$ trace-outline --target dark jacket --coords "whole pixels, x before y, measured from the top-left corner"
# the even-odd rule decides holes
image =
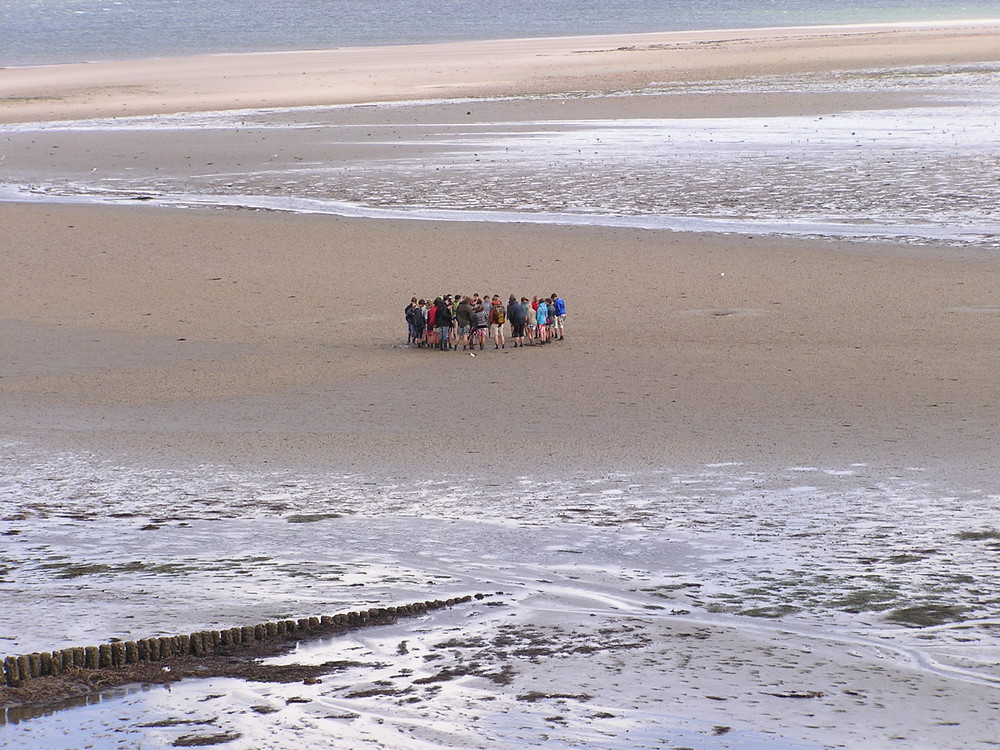
[[[515,300],[513,300],[508,302],[507,311],[507,318],[511,325],[515,325],[520,326],[525,324],[527,318],[525,309],[521,303]]]
[[[452,322],[453,317],[450,309],[448,305],[443,302],[438,308],[435,321],[435,327],[440,328],[450,327]]]
[[[463,301],[458,306],[455,317],[459,327],[471,327],[473,311],[472,306],[468,303]]]

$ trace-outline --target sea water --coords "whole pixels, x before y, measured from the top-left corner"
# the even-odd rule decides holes
[[[1000,0],[764,0],[755,3],[742,0],[507,0],[258,0],[0,0],[0,65],[6,66],[189,55],[193,54],[306,49],[446,41],[682,30],[970,19],[1000,17]]]

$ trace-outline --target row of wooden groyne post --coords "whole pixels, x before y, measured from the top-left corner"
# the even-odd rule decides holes
[[[377,624],[387,624],[399,618],[421,614],[428,611],[484,598],[484,593],[443,600],[436,600],[327,616],[275,621],[220,630],[206,630],[183,635],[157,637],[130,641],[114,641],[97,646],[73,647],[50,652],[38,652],[26,655],[6,657],[3,662],[1,683],[15,688],[25,679],[59,675],[81,669],[113,669],[143,662],[152,662],[183,656],[209,656],[233,647],[264,641],[317,636]]]

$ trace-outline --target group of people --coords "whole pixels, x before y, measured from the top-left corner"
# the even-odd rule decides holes
[[[481,351],[490,338],[496,349],[505,349],[507,340],[506,332],[508,325],[513,348],[540,345],[564,339],[566,307],[562,298],[554,293],[547,297],[517,298],[512,294],[504,305],[499,295],[444,295],[431,301],[414,297],[403,310],[408,328],[408,343],[420,347],[431,347],[444,351],[473,350],[477,345]]]

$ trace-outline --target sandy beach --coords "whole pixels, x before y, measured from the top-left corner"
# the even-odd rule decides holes
[[[657,82],[713,80],[824,70],[861,70],[874,67],[996,60],[997,21],[945,25],[826,27],[647,34],[343,49],[334,50],[11,68],[0,71],[0,122],[230,109],[340,104],[384,101],[557,94],[585,91],[637,91]]]
[[[990,249],[936,244],[581,226],[356,218],[256,210],[73,204],[34,199],[0,204],[4,283],[0,303],[0,397],[6,446],[34,457],[69,455],[148,470],[324,472],[404,485],[446,479],[464,487],[670,472],[672,476],[732,464],[762,487],[793,493],[803,470],[814,493],[834,498],[916,480],[929,497],[973,497],[967,528],[995,528],[1000,410],[996,398],[1000,265]],[[480,746],[463,732],[435,734],[422,720],[452,720],[529,690],[570,695],[563,722],[524,718],[557,733],[602,713],[578,696],[600,694],[600,708],[635,730],[659,710],[704,722],[679,738],[721,748],[731,728],[783,737],[787,747],[984,747],[998,739],[996,654],[986,633],[975,656],[926,658],[913,638],[897,651],[840,634],[825,642],[823,618],[793,627],[769,619],[759,632],[727,616],[703,621],[707,649],[686,654],[616,644],[631,627],[643,643],[694,642],[700,609],[678,591],[659,604],[648,586],[675,576],[699,577],[686,560],[703,556],[651,550],[633,561],[598,519],[651,545],[671,539],[672,500],[659,505],[654,524],[609,505],[582,519],[596,554],[566,562],[541,553],[575,543],[570,514],[549,528],[539,507],[507,519],[495,507],[473,506],[495,522],[539,528],[538,545],[490,573],[489,536],[454,557],[452,588],[495,584],[507,592],[518,623],[560,643],[557,670],[520,658],[513,688],[474,680],[427,699],[436,714],[412,709],[397,737],[374,727],[379,703],[337,730],[359,741],[378,736],[382,747]],[[683,33],[287,53],[0,70],[0,123],[232,109],[451,99],[390,117],[447,121],[465,107],[478,123],[514,118],[510,105],[468,98],[592,92],[594,97],[518,98],[521,119],[659,116],[664,100],[619,94],[667,82],[741,80],[767,75],[998,61],[997,24]],[[565,340],[545,347],[446,353],[407,347],[403,308],[410,297],[445,293],[562,294],[569,310]],[[4,167],[47,174],[125,162],[134,155],[118,133],[61,132],[7,140]],[[693,93],[670,100],[672,117],[762,117],[871,108],[873,95],[802,93],[764,96]],[[270,610],[190,602],[173,619],[129,602],[139,627],[200,627],[199,618],[259,618]],[[377,492],[355,512],[452,519],[427,534],[445,541],[464,510],[433,498],[380,511]],[[54,542],[56,511],[24,511],[12,489],[1,516],[6,529],[24,529],[37,514],[43,538],[73,557],[76,541]],[[25,648],[65,637],[57,626],[9,617],[3,624]],[[263,154],[234,149],[209,130],[195,139],[221,170]],[[585,667],[568,645],[603,624],[617,634],[598,659]],[[668,661],[685,680],[607,686],[615,668],[634,675]],[[146,159],[164,171],[188,168],[189,149],[165,138]],[[426,552],[405,542],[406,530],[370,532],[417,571]],[[421,644],[436,637],[394,630],[383,638],[358,636],[360,646],[386,659],[402,637]],[[267,511],[247,510],[256,526],[222,541],[233,554],[267,535]],[[103,615],[69,637],[121,637],[129,628]],[[385,580],[371,583],[364,596],[414,599],[419,573],[400,591]],[[175,519],[211,545],[205,519],[185,499]],[[15,595],[28,602],[41,590],[69,593],[79,582],[21,582]],[[723,524],[706,549],[738,548],[749,538]],[[484,607],[465,625],[495,635],[502,617]],[[241,728],[246,741],[278,729],[253,715]],[[512,747],[543,741],[506,726],[498,741]],[[287,741],[316,741],[318,729],[295,730],[284,714]],[[146,536],[126,530],[121,554],[138,555]],[[99,611],[106,595],[85,585],[74,594]],[[291,609],[306,592],[290,581],[286,600],[265,606]],[[190,533],[167,525],[161,555]],[[457,662],[487,658],[468,644],[454,646]],[[25,724],[4,729],[13,742],[35,742]],[[155,584],[121,578],[119,595]],[[907,106],[909,93],[879,99],[878,106]],[[363,160],[367,146],[363,134],[345,148]],[[668,624],[659,605],[685,611]],[[197,687],[168,709],[197,702]],[[696,544],[696,525],[675,538]],[[491,728],[489,713],[476,725],[488,738]],[[26,551],[32,533],[10,539]],[[655,741],[640,732],[630,748]],[[312,543],[290,536],[287,549]],[[69,491],[54,504],[77,502]]]
[[[273,460],[354,471],[374,468],[422,474],[440,456],[470,454],[477,473],[544,472],[600,466],[610,470],[733,460],[769,464],[865,461],[894,469],[912,464],[966,472],[973,482],[992,477],[998,414],[993,398],[996,354],[981,343],[996,338],[998,265],[986,255],[727,236],[690,236],[615,229],[382,222],[281,214],[5,204],[0,207],[11,243],[3,319],[8,362],[3,387],[11,433],[61,442],[230,462]],[[402,308],[411,296],[435,295],[441,268],[451,268],[447,289],[534,295],[558,291],[570,306],[567,339],[545,349],[486,351],[479,356],[406,349]],[[492,449],[473,447],[486,430]],[[533,257],[531,248],[546,248],[546,261]],[[458,247],[464,262],[451,263]]]

